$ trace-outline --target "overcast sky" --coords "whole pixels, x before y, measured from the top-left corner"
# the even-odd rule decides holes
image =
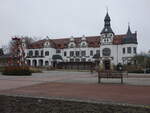
[[[0,46],[4,45],[8,43],[12,36],[19,35],[34,37],[45,38],[47,35],[51,38],[61,38],[73,36],[76,37],[84,35],[88,36],[99,35],[104,25],[104,18],[106,14],[106,7],[108,7],[110,18],[111,16],[111,23],[113,31],[117,34],[124,34],[127,32],[128,22],[130,23],[132,32],[137,31],[138,35],[138,51],[148,51],[150,48],[150,0],[0,0]]]

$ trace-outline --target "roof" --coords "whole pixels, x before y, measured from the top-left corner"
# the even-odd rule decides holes
[[[101,34],[106,33],[113,33],[114,34],[113,30],[112,30],[111,26],[106,26],[102,29]]]
[[[56,46],[54,41],[50,39],[48,40],[44,39],[42,40],[36,41],[29,45],[28,44],[28,49],[37,49],[38,48],[39,49],[44,47],[44,43],[47,41],[49,41],[50,42],[52,47],[55,48],[55,46]]]
[[[29,49],[44,48],[44,44],[47,40],[48,41],[51,43],[51,47],[53,48],[60,49],[68,48],[68,45],[70,41],[70,38],[60,38],[58,39],[54,39],[44,40],[40,40],[33,43],[29,46]],[[86,39],[87,44],[88,42],[88,47],[92,47],[95,48],[100,47],[100,41],[101,37],[99,36],[87,36]],[[125,44],[124,40],[127,40],[126,34],[121,34],[123,35],[115,35],[114,37],[113,44],[117,44],[115,45],[121,44]],[[75,36],[74,41],[76,45],[76,47],[79,47],[81,40],[82,42],[82,37],[76,37]],[[136,40],[137,41],[136,37],[136,33],[132,34]]]
[[[127,35],[115,35],[114,39],[113,40],[113,44],[117,45],[122,44],[123,44],[123,38]]]

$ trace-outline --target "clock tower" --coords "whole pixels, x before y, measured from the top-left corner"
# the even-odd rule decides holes
[[[114,34],[113,30],[112,30],[110,22],[111,20],[109,15],[107,11],[104,21],[104,27],[101,32],[100,35],[101,33],[101,44],[104,45],[108,45],[112,44],[113,40]]]

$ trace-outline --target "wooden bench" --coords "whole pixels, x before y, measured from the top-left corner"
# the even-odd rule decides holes
[[[98,83],[101,83],[101,79],[104,78],[108,78],[106,79],[110,78],[114,79],[113,78],[121,79],[121,84],[123,84],[123,73],[118,71],[115,72],[109,71],[102,72],[98,71]]]

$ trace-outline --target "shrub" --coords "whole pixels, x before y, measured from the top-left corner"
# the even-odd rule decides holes
[[[46,70],[55,70],[55,68],[51,66],[47,67],[46,66]]]
[[[128,72],[129,73],[144,73],[144,71],[142,67],[140,66],[130,65],[126,65],[125,68]]]
[[[5,67],[2,73],[4,75],[21,75],[19,76],[26,75],[31,75],[32,74],[29,68],[30,67],[24,66],[7,66],[9,67]]]
[[[128,73],[144,73],[144,71],[142,70],[131,70],[133,71],[128,71]]]
[[[4,71],[4,67],[0,67],[0,72],[3,72]]]
[[[42,73],[42,70],[40,68],[30,67],[30,71],[33,73]]]

